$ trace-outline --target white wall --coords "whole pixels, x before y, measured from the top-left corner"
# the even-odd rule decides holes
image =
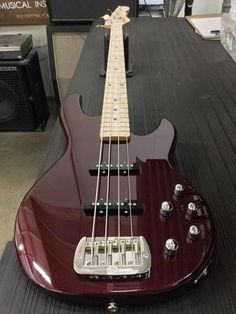
[[[192,14],[195,15],[212,14],[216,13],[220,13],[222,9],[222,6],[223,0],[194,0]]]
[[[34,48],[38,51],[39,55],[40,65],[42,73],[44,83],[45,91],[47,96],[53,96],[53,90],[50,75],[50,71],[48,55],[47,39],[46,30],[46,26],[44,25],[39,25],[41,26],[35,25],[36,26],[29,25],[31,26],[8,26],[0,27],[0,35],[9,34],[32,34],[33,40],[33,44]]]

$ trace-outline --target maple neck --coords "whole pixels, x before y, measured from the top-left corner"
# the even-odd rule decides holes
[[[108,57],[106,77],[103,105],[100,133],[101,140],[108,140],[109,138],[113,141],[120,140],[124,140],[130,137],[130,130],[128,106],[125,65],[123,34],[122,23],[114,23],[111,28],[110,40]]]

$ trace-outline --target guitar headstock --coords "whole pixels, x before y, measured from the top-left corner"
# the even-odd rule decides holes
[[[111,26],[114,24],[121,24],[122,26],[130,22],[130,19],[128,17],[129,10],[130,10],[128,6],[118,6],[114,12],[110,15],[107,14],[103,16],[103,18],[105,21],[103,28],[111,29]]]

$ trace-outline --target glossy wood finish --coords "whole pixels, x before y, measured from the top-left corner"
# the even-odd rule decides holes
[[[167,120],[163,120],[157,130],[150,135],[141,137],[132,135],[129,146],[131,162],[136,160],[140,163],[141,171],[139,177],[132,177],[132,199],[136,198],[144,202],[144,213],[133,217],[134,229],[134,234],[144,236],[150,247],[152,258],[150,277],[146,279],[141,279],[110,281],[101,280],[95,281],[80,277],[73,269],[73,260],[75,249],[80,239],[84,236],[91,236],[92,224],[92,217],[83,215],[83,205],[85,201],[94,201],[96,178],[89,175],[88,170],[90,165],[97,161],[98,155],[100,118],[88,117],[81,112],[78,95],[73,95],[66,100],[62,110],[62,122],[68,138],[68,146],[64,155],[32,188],[23,200],[18,212],[15,228],[15,242],[18,257],[22,267],[30,279],[47,290],[77,297],[90,296],[108,296],[114,297],[167,292],[195,279],[208,264],[211,256],[214,244],[214,227],[209,208],[201,197],[169,164],[170,151],[175,137],[175,132],[173,127]],[[168,257],[163,253],[165,240],[172,237],[178,241],[180,247],[175,257]],[[171,201],[174,206],[173,213],[167,217],[160,216],[160,206],[163,201]],[[197,225],[201,231],[200,237],[194,241],[189,241],[187,237],[189,226],[193,224]],[[196,217],[191,217],[186,214],[187,203],[195,201],[199,207]],[[109,235],[117,235],[117,217],[112,215],[109,219]],[[128,218],[123,216],[121,220],[121,235],[129,235],[130,230]],[[96,236],[104,236],[104,217],[97,217]],[[184,185],[185,189],[182,197],[172,197],[176,182]],[[111,199],[116,199],[117,182],[114,176],[111,183]],[[121,184],[122,189],[121,194],[123,198],[127,197],[127,178],[123,176]],[[106,178],[102,178],[100,196],[104,198]],[[112,153],[114,161],[116,157],[116,146],[114,143]],[[102,158],[106,159],[106,147]]]

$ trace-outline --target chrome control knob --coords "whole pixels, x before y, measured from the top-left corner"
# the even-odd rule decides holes
[[[170,202],[166,201],[161,204],[161,208],[160,211],[161,215],[165,216],[169,215],[172,211],[173,210],[173,206]]]
[[[117,313],[119,309],[117,303],[112,301],[112,302],[109,303],[107,307],[107,311],[110,313]]]
[[[191,226],[190,227],[188,232],[188,236],[191,240],[195,240],[198,236],[200,234],[200,230],[197,226],[193,225]]]
[[[178,246],[178,242],[174,239],[171,238],[167,240],[166,239],[164,251],[166,255],[170,256],[174,256],[176,254],[179,244]]]
[[[191,202],[191,203],[188,204],[187,210],[187,214],[191,216],[195,214],[196,213],[198,209],[196,205],[196,204]]]
[[[184,189],[183,185],[181,184],[176,184],[175,186],[174,193],[176,196],[180,196],[182,193]]]

